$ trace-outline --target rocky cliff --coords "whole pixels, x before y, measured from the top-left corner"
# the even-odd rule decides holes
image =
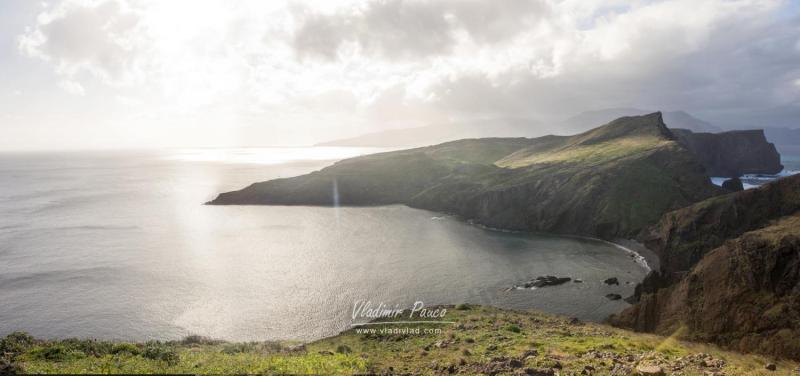
[[[672,129],[672,133],[677,137],[678,141],[695,155],[700,163],[706,167],[707,173],[711,176],[736,177],[746,174],[775,174],[781,171],[783,167],[780,162],[780,156],[773,144],[768,142],[762,130],[751,130],[733,131],[718,133],[697,133],[684,129]]]
[[[462,140],[429,147],[372,155],[345,160],[308,175],[254,184],[242,190],[221,194],[209,204],[318,205],[364,205],[405,204],[414,207],[457,214],[489,226],[513,229],[591,235],[607,238],[633,235],[657,221],[663,213],[723,192],[711,184],[702,167],[687,150],[678,143],[664,124],[660,112],[649,115],[621,118],[606,125],[575,136],[549,136],[532,139],[519,138]]]
[[[643,235],[642,240],[661,257],[661,270],[653,273],[637,289],[638,303],[610,319],[615,325],[664,334],[671,334],[680,330],[684,337],[714,342],[742,351],[753,351],[800,359],[800,271],[800,176],[792,176],[754,189],[712,198],[670,213]]]

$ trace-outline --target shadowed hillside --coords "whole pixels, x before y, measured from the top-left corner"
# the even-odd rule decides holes
[[[722,192],[711,184],[702,167],[674,138],[664,124],[660,112],[649,115],[623,118],[576,136],[549,136],[532,139],[519,138],[467,139],[428,147],[371,155],[344,160],[322,170],[298,177],[257,183],[239,191],[220,194],[211,204],[312,205],[369,205],[404,204],[414,207],[456,214],[489,226],[509,229],[592,235],[608,238],[634,235],[644,227],[655,222],[664,213]]]
[[[667,214],[642,237],[648,246],[661,257],[661,270],[650,275],[637,290],[638,304],[611,318],[612,323],[642,331],[653,331],[667,335],[685,326],[687,337],[719,343],[740,351],[753,351],[800,359],[800,266],[800,176],[791,176],[757,188],[713,198]]]

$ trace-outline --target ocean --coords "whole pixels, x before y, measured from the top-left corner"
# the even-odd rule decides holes
[[[76,337],[121,340],[177,339],[192,334],[227,340],[314,340],[350,328],[354,306],[363,301],[407,308],[419,301],[425,305],[473,303],[520,309],[532,309],[597,321],[628,306],[623,300],[607,300],[606,293],[629,295],[648,271],[623,250],[608,243],[584,239],[494,231],[474,226],[459,218],[401,206],[358,208],[255,206],[203,206],[220,192],[238,189],[257,181],[298,175],[320,169],[335,160],[378,150],[362,148],[317,147],[313,148],[210,149],[128,152],[6,153],[0,156],[0,336],[20,329],[42,338]],[[544,274],[583,280],[534,290],[512,290],[508,288]],[[618,277],[620,286],[604,285],[604,278]]]

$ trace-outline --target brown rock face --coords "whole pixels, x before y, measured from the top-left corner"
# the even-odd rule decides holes
[[[783,167],[780,162],[780,155],[773,144],[768,142],[762,130],[751,130],[733,131],[718,133],[697,133],[684,129],[672,129],[672,133],[676,136],[679,142],[696,156],[699,162],[705,166],[708,174],[712,176],[737,177],[743,174],[775,174],[781,171]]]
[[[713,250],[696,265],[688,275],[676,284],[642,296],[640,304],[627,310],[615,318],[616,322],[626,322],[634,325],[637,329],[669,334],[683,330],[687,338],[714,342],[738,351],[766,353],[800,360],[800,297],[800,214],[794,214],[762,229],[746,233]]]
[[[664,334],[682,333],[684,337],[717,343],[739,351],[763,353],[800,360],[800,287],[800,175],[777,181],[759,188],[713,198],[667,214],[642,239],[661,256],[661,271],[652,274],[637,289],[639,303],[610,318],[615,325]]]
[[[640,240],[649,248],[657,253],[661,260],[661,273],[670,280],[676,274],[685,273],[709,251],[721,245],[725,240],[734,238],[746,232],[763,227],[770,221],[797,212],[800,208],[800,174],[782,179],[758,188],[712,198],[672,212],[665,214],[658,223],[640,236]]]

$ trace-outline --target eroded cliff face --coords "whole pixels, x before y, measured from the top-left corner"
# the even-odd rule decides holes
[[[765,226],[772,220],[795,213],[800,210],[800,174],[781,179],[757,188],[715,197],[665,214],[658,223],[640,234],[639,240],[658,255],[661,261],[661,272],[665,277],[686,272],[701,259],[706,253],[722,244],[725,240],[732,239],[742,234]]]
[[[534,139],[516,138],[479,139],[463,140],[427,147],[373,155],[344,160],[322,170],[303,176],[258,183],[239,191],[220,194],[211,204],[319,205],[367,205],[404,204],[414,207],[450,213],[493,227],[587,235],[609,238],[635,235],[643,228],[656,222],[664,213],[724,192],[710,182],[702,167],[686,149],[677,142],[664,124],[660,112],[644,116],[622,118],[603,126],[575,136],[548,136]]]
[[[661,269],[651,274],[637,289],[638,303],[609,319],[614,325],[667,335],[679,332],[684,337],[717,343],[740,351],[755,352],[800,359],[800,271],[800,176],[792,176],[754,189],[712,198],[665,215],[659,223],[647,230],[641,239],[661,257]]]
[[[628,326],[640,331],[650,331],[665,335],[676,333],[685,338],[716,343],[740,352],[756,352],[800,360],[800,267],[800,214],[785,217],[761,229],[743,234],[712,250],[678,282],[655,292],[642,295],[638,304],[611,318],[612,323]]]
[[[768,142],[762,130],[752,130],[732,131],[717,133],[697,133],[684,129],[672,129],[672,133],[676,136],[679,142],[693,153],[700,163],[704,165],[709,176],[736,177],[746,174],[775,174],[781,171],[783,167],[780,162],[780,156],[773,144]]]

